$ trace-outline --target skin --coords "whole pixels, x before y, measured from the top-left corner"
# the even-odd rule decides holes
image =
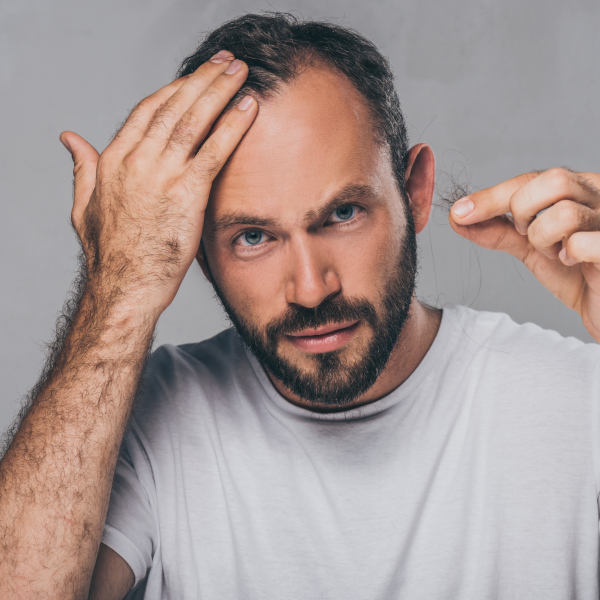
[[[75,188],[72,220],[86,255],[87,281],[83,297],[55,368],[36,398],[0,465],[0,598],[86,598],[98,552],[119,447],[157,318],[172,300],[197,251],[211,182],[256,116],[256,101],[230,112],[217,131],[206,139],[210,126],[245,80],[248,67],[238,62],[236,73],[225,73],[234,63],[229,60],[204,64],[189,78],[178,80],[141,102],[101,157],[85,140],[73,133],[64,133],[61,138],[74,157]],[[92,597],[121,598],[132,582],[130,567],[115,566],[114,554],[102,549],[99,566],[108,565],[110,583],[92,592]],[[203,145],[197,155],[193,152],[202,141]]]
[[[368,114],[360,95],[346,79],[327,69],[306,70],[277,100],[262,104],[256,120],[214,183],[207,211],[203,237],[213,276],[234,309],[261,330],[293,304],[312,308],[342,292],[347,297],[365,297],[378,307],[380,292],[396,268],[407,218],[386,151],[373,137]],[[398,387],[416,367],[435,338],[440,315],[413,301],[410,316],[386,369],[372,388],[343,410],[372,402]],[[430,148],[422,143],[411,150],[409,179],[411,207],[417,233],[425,226],[431,208],[435,164]],[[351,357],[361,350],[372,335],[370,328],[359,322],[355,333],[343,348],[344,356]],[[308,352],[285,339],[280,352],[305,369],[310,368]],[[282,382],[271,377],[273,384],[288,401],[311,410],[332,410],[294,395]],[[356,217],[342,223],[331,220],[335,206],[350,203],[359,208]],[[255,246],[241,245],[240,235],[249,230],[262,232],[264,241]],[[253,224],[269,220],[271,224],[259,227]],[[201,253],[198,258],[208,277]]]
[[[457,233],[485,248],[504,251],[522,261],[541,283],[569,308],[578,312],[587,330],[596,341],[600,341],[600,173],[580,173],[560,168],[554,168],[541,173],[527,173],[465,197],[454,205],[450,214],[450,224]]]
[[[86,255],[88,276],[85,292],[58,362],[35,401],[0,466],[0,597],[8,599],[29,597],[121,599],[133,583],[133,574],[121,557],[100,543],[118,450],[156,321],[174,296],[204,237],[212,272],[234,307],[262,327],[291,304],[314,306],[334,294],[364,295],[374,302],[397,256],[406,215],[396,190],[385,151],[373,142],[362,102],[344,80],[323,68],[307,71],[278,98],[258,108],[256,101],[228,113],[206,137],[213,123],[246,78],[246,66],[237,62],[238,72],[226,74],[233,57],[224,62],[206,63],[191,77],[174,82],[142,102],[101,156],[78,135],[67,131],[60,137],[74,158],[75,189],[72,219]],[[371,402],[395,389],[418,365],[436,335],[440,315],[413,301],[408,322],[381,378],[355,405]],[[523,236],[502,218],[513,196],[527,181],[472,198],[477,211],[459,223],[452,212],[452,226],[477,242],[508,250],[532,243],[534,220]],[[410,150],[406,184],[417,232],[427,224],[433,194],[434,162],[430,148],[421,143]],[[587,266],[563,264],[583,257],[573,239],[590,231],[575,228],[567,238],[565,258],[543,257],[574,274],[565,284],[574,305],[592,324],[600,321],[594,297],[584,290],[591,287]],[[231,243],[241,224],[211,233],[223,215],[246,211],[272,221],[266,229],[271,241],[254,255],[240,255]],[[345,227],[328,226],[323,207],[350,184],[370,187],[373,191],[356,198],[365,215]],[[550,181],[533,197],[558,207],[564,194]],[[360,325],[344,351],[356,352],[369,333]],[[291,341],[284,351],[300,364],[306,358]],[[276,381],[272,382],[289,401],[306,406]],[[550,218],[546,227],[565,228]],[[503,246],[509,235],[515,244]]]

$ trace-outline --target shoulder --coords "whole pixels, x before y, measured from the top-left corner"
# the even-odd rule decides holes
[[[530,322],[518,324],[508,314],[484,311],[476,311],[463,306],[456,306],[446,310],[452,326],[457,332],[461,348],[467,355],[498,363],[509,363],[518,369],[531,369],[544,371],[548,376],[554,373],[561,374],[563,378],[570,378],[576,373],[592,373],[600,363],[600,346],[595,343],[586,343],[574,337],[566,337],[553,330],[548,330]]]
[[[160,428],[168,424],[181,426],[214,416],[214,412],[225,410],[242,399],[243,391],[255,376],[246,355],[243,344],[234,329],[229,329],[210,339],[197,343],[178,346],[164,345],[157,349],[150,358],[142,380],[133,418],[141,427]]]
[[[211,338],[197,343],[175,346],[168,344],[159,347],[151,356],[146,369],[146,377],[155,380],[159,380],[170,386],[190,379],[195,381],[200,377],[215,383],[220,379],[227,379],[227,375],[242,361],[246,360],[245,355],[241,341],[234,329],[228,329]]]

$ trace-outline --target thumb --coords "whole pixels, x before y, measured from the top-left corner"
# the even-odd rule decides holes
[[[452,213],[450,213],[450,224],[454,231],[463,237],[486,249],[499,250],[508,253],[523,262],[532,247],[528,240],[527,236],[522,235],[517,232],[511,220],[505,215],[497,216],[487,220],[469,225],[462,225],[457,222]]]
[[[73,171],[74,177],[74,196],[73,207],[71,215],[74,226],[78,229],[85,209],[95,188],[96,176],[96,169],[99,158],[99,155],[95,148],[79,135],[73,132],[66,131],[61,133],[59,139],[70,153],[72,157],[74,165]]]

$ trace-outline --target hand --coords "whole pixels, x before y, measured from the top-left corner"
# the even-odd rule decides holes
[[[575,172],[565,169],[552,169],[541,173],[527,173],[494,186],[469,195],[455,203],[450,213],[450,224],[457,233],[485,248],[504,251],[521,260],[540,282],[567,306],[579,313],[586,328],[596,341],[600,342],[600,189],[600,174]]]
[[[186,272],[198,251],[205,210],[212,182],[257,115],[257,100],[247,97],[221,120],[215,130],[207,137],[213,123],[245,81],[248,71],[247,66],[227,52],[221,52],[190,75],[178,79],[140,102],[112,141],[100,156],[90,144],[73,132],[63,132],[60,139],[73,155],[75,182],[72,222],[81,240],[86,259],[88,283],[104,300],[125,297],[135,303],[142,302],[158,314],[172,301]]]

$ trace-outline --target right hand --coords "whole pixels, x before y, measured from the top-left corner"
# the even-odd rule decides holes
[[[87,263],[87,283],[102,300],[123,300],[138,303],[159,314],[171,303],[199,247],[205,210],[213,180],[250,126],[258,112],[256,99],[245,99],[223,119],[208,138],[211,126],[244,82],[248,73],[247,65],[240,61],[234,62],[231,53],[219,54],[190,75],[180,78],[141,101],[132,112],[118,133],[101,155],[80,136],[72,132],[63,132],[60,139],[73,156],[75,184],[72,222],[81,240]],[[234,73],[225,73],[231,64],[240,68]]]

